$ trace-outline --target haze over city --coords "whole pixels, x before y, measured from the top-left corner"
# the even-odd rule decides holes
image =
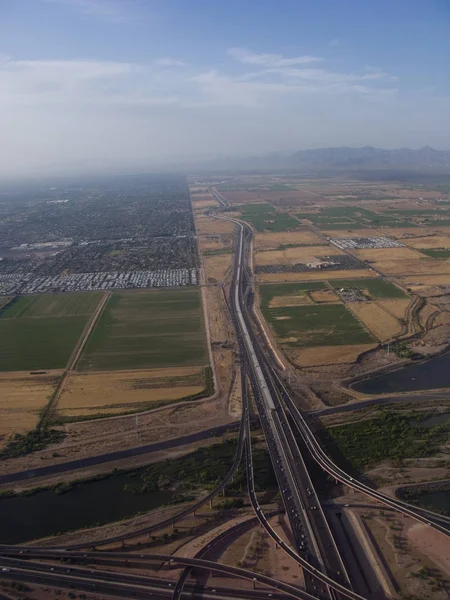
[[[1,176],[61,174],[113,169],[131,170],[159,168],[226,156],[245,156],[331,146],[421,147],[429,145],[437,149],[448,149],[450,136],[449,24],[450,8],[446,0],[403,0],[362,3],[355,0],[318,2],[286,0],[208,2],[192,0],[3,0],[0,27],[0,94]]]

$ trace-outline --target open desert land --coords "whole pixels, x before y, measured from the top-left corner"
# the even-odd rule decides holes
[[[0,371],[17,371],[51,369],[60,369],[65,367],[81,335],[104,293],[90,292],[76,292],[64,294],[45,294],[34,296],[23,296],[14,298],[7,307],[3,309],[0,315]]]
[[[368,330],[372,332],[376,338],[383,342],[390,340],[395,336],[401,333],[402,327],[398,319],[387,312],[375,302],[355,302],[347,304],[352,311]]]
[[[203,213],[196,213],[195,218],[196,228],[198,235],[212,235],[231,234],[234,230],[234,226],[232,222],[221,219],[214,218],[202,212]]]
[[[23,434],[34,428],[37,424],[40,412],[50,400],[55,391],[61,375],[61,371],[54,371],[50,373],[35,375],[26,372],[0,373],[0,450],[12,434]]]
[[[257,250],[278,249],[288,246],[321,246],[324,242],[317,234],[304,228],[300,228],[293,231],[285,231],[256,233],[254,237],[254,245]]]
[[[56,421],[98,417],[136,411],[142,411],[158,407],[168,402],[198,395],[205,390],[206,383],[204,369],[197,367],[181,367],[177,368],[157,369],[131,371],[114,371],[84,374],[71,374],[67,381],[62,394],[58,401]]]
[[[78,371],[98,371],[155,368],[178,366],[203,366],[208,363],[203,315],[200,290],[196,288],[184,289],[177,289],[115,292],[110,297],[84,349],[77,366]]]
[[[208,283],[215,283],[219,282],[223,280],[227,272],[230,268],[232,263],[232,255],[229,253],[221,255],[212,255],[212,256],[204,254],[203,258],[203,262],[205,269]]]

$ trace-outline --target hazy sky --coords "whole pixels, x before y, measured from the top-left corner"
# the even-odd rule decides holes
[[[0,175],[114,167],[127,169],[157,166],[169,160],[252,154],[341,145],[390,147],[431,145],[443,149],[450,149],[450,3],[446,0],[0,0]]]

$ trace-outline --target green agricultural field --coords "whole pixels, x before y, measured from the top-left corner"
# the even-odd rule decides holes
[[[275,209],[271,204],[261,203],[262,204],[242,205],[236,208],[242,213],[242,219],[251,223],[258,232],[269,231],[279,232],[297,228],[299,226],[299,222],[288,215],[284,213],[277,213]]]
[[[440,258],[449,258],[450,256],[450,249],[446,249],[442,248],[443,249],[420,249],[420,252],[430,257],[439,259]]]
[[[389,213],[385,214],[379,214],[358,206],[345,206],[343,207],[334,207],[326,208],[317,213],[300,213],[296,215],[298,218],[307,219],[315,226],[324,230],[357,228],[360,227],[377,227],[381,226],[390,227],[415,227],[416,225]]]
[[[359,321],[341,303],[331,305],[313,305],[273,308],[262,307],[264,316],[273,329],[281,344],[292,347],[303,347],[360,344],[368,344],[373,342],[374,338],[364,329]]]
[[[26,371],[48,369],[57,369],[65,367],[76,344],[85,327],[88,317],[81,315],[77,316],[34,318],[0,318],[0,371],[15,371],[22,370]]]
[[[112,294],[85,348],[78,365],[78,370],[105,370],[151,368],[203,365],[208,363],[200,289],[175,289],[173,290],[127,291]]]
[[[321,290],[326,288],[325,282],[305,282],[307,283],[269,284],[260,285],[259,290],[261,302],[261,307],[263,310],[267,309],[272,299],[279,296],[303,295],[310,291]]]
[[[5,310],[1,313],[0,318],[6,319],[19,318],[62,317],[76,315],[89,315],[93,314],[103,295],[103,292],[71,292],[73,293],[47,294],[24,296],[16,297]]]
[[[381,278],[376,278],[372,279],[352,279],[332,280],[329,282],[333,287],[334,289],[347,288],[355,288],[367,292],[370,297],[375,298],[406,298],[407,294],[401,289],[389,281]]]

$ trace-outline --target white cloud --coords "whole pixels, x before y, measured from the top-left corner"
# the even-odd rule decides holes
[[[181,67],[186,66],[186,63],[180,60],[175,59],[168,57],[164,57],[166,58],[160,58],[155,60],[154,63],[155,64],[162,67]]]
[[[243,64],[247,64],[271,67],[280,67],[304,64],[306,64],[323,60],[322,58],[308,55],[286,58],[281,54],[263,53],[254,53],[244,48],[236,47],[228,49],[228,54]]]
[[[94,60],[17,60],[0,53],[0,137],[4,143],[0,148],[0,171],[25,170],[32,164],[45,166],[53,162],[117,165],[150,165],[150,161],[160,161],[174,155],[189,157],[201,151],[205,155],[258,153],[331,145],[442,145],[450,134],[448,115],[450,109],[448,97],[438,100],[438,91],[431,89],[421,94],[404,93],[402,82],[392,85],[393,76],[379,67],[363,67],[354,71],[337,71],[324,60],[319,66],[303,57],[287,57],[280,54],[251,55],[254,62],[228,65],[227,70],[215,68],[215,64],[178,65],[178,61],[169,57],[151,59],[146,63]],[[425,125],[431,133],[426,138]]]

